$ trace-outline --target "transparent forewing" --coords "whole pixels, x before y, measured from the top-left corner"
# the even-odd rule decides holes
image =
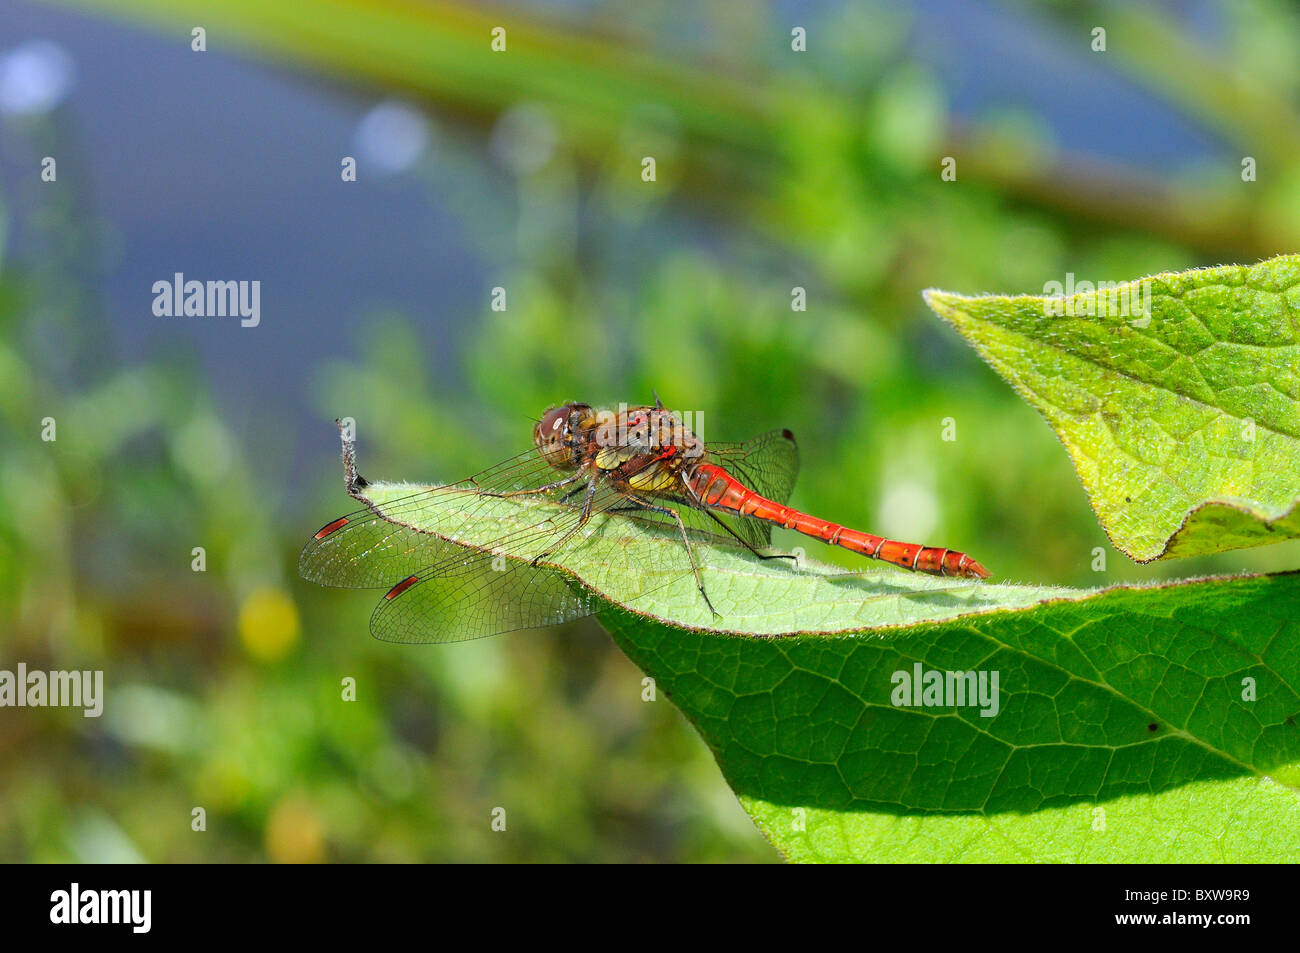
[[[323,527],[304,548],[299,558],[299,572],[305,579],[326,586],[346,588],[387,588],[403,578],[444,559],[461,548],[455,543],[417,528],[407,521],[435,503],[438,496],[455,493],[464,498],[466,490],[477,490],[487,494],[504,494],[535,488],[566,479],[566,474],[548,465],[534,449],[512,458],[455,485],[430,487],[412,486],[411,495],[387,502],[382,508],[369,506],[335,520]],[[463,506],[467,520],[472,520],[475,506],[471,503]],[[562,496],[566,486],[554,492],[554,497]]]
[[[397,581],[443,558],[454,545],[438,536],[395,523],[381,517],[372,509],[364,509],[329,523],[306,545],[299,558],[299,573],[303,578],[321,585],[342,588],[388,588]]]

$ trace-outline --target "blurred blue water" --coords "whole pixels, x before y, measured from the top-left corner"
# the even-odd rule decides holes
[[[333,457],[333,440],[307,408],[308,369],[327,357],[349,353],[375,310],[391,305],[415,319],[433,365],[455,372],[450,343],[485,303],[494,266],[466,239],[459,221],[412,172],[381,176],[364,166],[357,184],[340,182],[339,159],[354,153],[357,123],[383,94],[347,89],[227,51],[220,35],[208,35],[208,53],[193,53],[186,32],[170,36],[25,0],[0,6],[0,54],[33,37],[53,40],[72,55],[78,80],[56,118],[63,148],[81,153],[80,161],[62,163],[62,183],[90,194],[108,232],[99,285],[119,361],[145,360],[157,347],[192,349],[211,378],[216,400],[233,421],[260,416],[294,423],[285,440],[307,437],[314,457]],[[1156,170],[1220,151],[1214,138],[1112,70],[1106,57],[1090,52],[1086,30],[1077,35],[1021,9],[985,2],[921,0],[910,5],[910,49],[942,78],[957,115],[976,119],[994,109],[1020,108],[1040,115],[1059,142],[1082,151]],[[151,314],[152,284],[179,271],[192,278],[261,280],[261,326],[242,330],[234,318],[164,320]],[[16,150],[6,149],[5,197],[32,194],[37,169],[11,161]],[[820,4],[776,3],[773,22],[813,22]],[[20,199],[13,252],[20,258],[28,251]],[[593,4],[557,4],[576,19]],[[0,124],[6,136],[21,135],[21,123]],[[1188,8],[1203,22],[1210,7],[1193,3]],[[66,181],[77,168],[86,170],[89,182]]]
[[[122,362],[146,359],[156,346],[193,348],[211,378],[217,402],[236,419],[262,414],[303,418],[309,369],[325,356],[349,354],[368,315],[391,305],[415,319],[431,354],[447,350],[439,342],[451,319],[486,298],[487,266],[462,238],[457,222],[413,175],[381,176],[364,167],[355,184],[340,181],[340,157],[356,154],[355,132],[362,116],[381,97],[333,87],[320,77],[295,75],[222,50],[222,37],[210,34],[207,53],[191,52],[188,34],[169,36],[65,10],[17,3],[0,6],[0,53],[32,37],[54,40],[73,55],[78,83],[57,119],[59,148],[82,156],[60,155],[60,184],[89,192],[107,231],[100,289]],[[180,271],[188,278],[260,280],[261,324],[244,330],[233,318],[163,319],[152,315],[152,285]],[[5,168],[5,198],[30,193],[38,168]],[[30,231],[19,217],[12,255],[22,258]],[[90,182],[68,181],[83,168]],[[11,134],[23,126],[12,121],[0,128]],[[332,434],[326,433],[323,442],[333,456]]]

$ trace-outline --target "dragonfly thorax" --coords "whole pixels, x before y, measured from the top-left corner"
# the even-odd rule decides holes
[[[642,456],[653,457],[662,462],[682,463],[699,459],[704,451],[704,444],[684,422],[681,415],[666,408],[622,405],[617,411],[601,410],[595,412],[596,423],[591,436],[593,447],[599,459],[629,459]],[[602,469],[611,469],[607,464],[601,463]]]

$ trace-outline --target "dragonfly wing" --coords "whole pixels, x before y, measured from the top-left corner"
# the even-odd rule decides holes
[[[561,572],[511,560],[485,552],[464,550],[451,556],[440,565],[432,566],[397,583],[374,610],[371,619],[371,633],[380,640],[401,643],[441,643],[468,640],[520,629],[552,625],[589,615],[594,611],[589,594]]]
[[[426,507],[436,506],[438,494],[454,493],[462,500],[466,490],[478,490],[488,495],[536,488],[563,478],[563,474],[548,465],[536,450],[527,451],[452,486],[413,486],[410,494],[377,507],[365,497],[364,480],[348,491],[367,506],[323,526],[300,552],[299,571],[301,577],[324,586],[347,588],[387,588],[402,579],[442,560],[459,548],[442,537],[418,529],[407,520],[417,520]],[[473,519],[473,505],[465,509],[466,520]]]
[[[450,486],[413,486],[410,493],[375,505],[365,496],[367,483],[358,480],[349,491],[367,507],[323,526],[301,552],[298,571],[304,578],[326,586],[389,589],[372,616],[371,632],[382,640],[407,643],[460,641],[517,629],[553,624],[591,614],[586,593],[559,571],[531,564],[531,559],[580,542],[581,507],[567,504],[539,515],[537,524],[521,526],[480,548],[416,528],[427,509],[454,504],[467,525],[476,523],[478,513],[501,508],[500,494],[549,486],[566,477],[550,466],[533,450],[458,483]],[[574,498],[569,486],[521,498],[554,501]],[[610,507],[619,497],[603,489],[593,502],[593,513]],[[582,501],[582,485],[578,485],[577,501]]]
[[[799,460],[797,445],[790,430],[773,430],[741,443],[707,443],[708,457],[732,474],[739,481],[762,496],[779,503],[788,503],[798,474]],[[762,548],[770,545],[772,525],[764,521],[728,514],[718,514],[721,519],[752,546]]]
[[[554,625],[596,612],[596,597],[566,574],[547,564],[566,552],[581,549],[585,560],[615,564],[626,560],[626,546],[640,536],[632,530],[633,521],[659,526],[675,543],[658,557],[663,561],[649,583],[666,586],[675,574],[691,572],[686,550],[676,545],[679,531],[671,516],[644,509],[608,485],[598,484],[591,502],[591,515],[615,514],[617,520],[582,523],[582,494],[535,526],[512,533],[479,550],[456,544],[444,558],[397,581],[371,615],[371,633],[380,640],[407,643],[462,641],[520,629]],[[722,531],[702,513],[676,506],[694,537],[699,531],[718,541]],[[528,557],[544,556],[547,561],[535,566]]]
[[[454,545],[442,538],[383,518],[375,509],[362,509],[325,525],[307,544],[299,556],[299,573],[304,579],[325,586],[344,588],[388,588],[397,581],[445,557]]]
[[[766,498],[782,504],[787,504],[796,482],[799,466],[798,448],[790,430],[772,430],[742,443],[726,444],[708,444],[707,449],[710,456],[744,484]]]

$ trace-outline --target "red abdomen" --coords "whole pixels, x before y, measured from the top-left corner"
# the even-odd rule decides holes
[[[879,559],[907,569],[937,575],[983,579],[991,575],[982,565],[964,553],[944,548],[902,542],[852,529],[811,516],[765,498],[746,487],[720,466],[701,463],[687,477],[687,484],[698,501],[705,505],[770,522],[875,559]]]

